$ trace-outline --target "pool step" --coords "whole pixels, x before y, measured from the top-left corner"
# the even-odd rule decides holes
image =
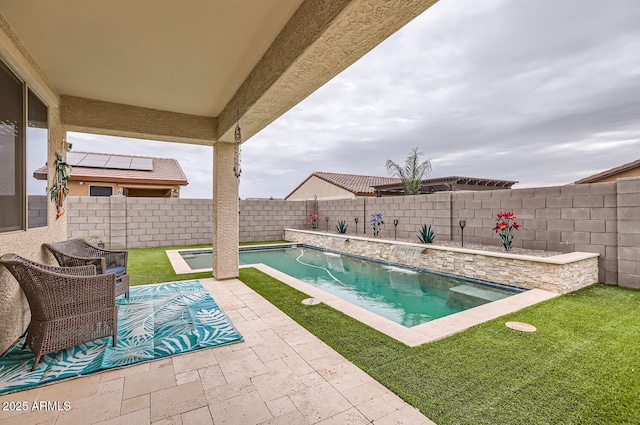
[[[506,297],[507,295],[499,292],[466,285],[460,285],[449,289],[448,303],[465,305],[473,304],[477,305],[501,299]]]

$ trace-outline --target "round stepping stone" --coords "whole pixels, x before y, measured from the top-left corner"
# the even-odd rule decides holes
[[[303,300],[302,299],[302,304],[309,305],[316,305],[321,303],[321,301],[317,299],[313,298],[308,298]]]
[[[505,325],[510,328],[518,331],[531,333],[537,331],[537,328],[529,324],[524,323],[520,322],[506,322]]]

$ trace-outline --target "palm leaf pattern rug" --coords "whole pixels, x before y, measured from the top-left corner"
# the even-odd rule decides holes
[[[72,348],[46,355],[35,371],[30,372],[35,356],[28,347],[21,351],[24,336],[0,359],[0,395],[29,388],[53,381],[102,371],[107,369],[160,358],[207,347],[223,345],[242,341],[242,337],[200,282],[196,280],[155,285],[138,286],[130,288],[130,298],[119,297],[116,301],[118,308],[118,331],[116,348],[111,346],[111,337],[84,343]]]

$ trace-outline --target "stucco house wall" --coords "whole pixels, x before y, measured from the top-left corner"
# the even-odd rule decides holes
[[[137,197],[164,197],[164,193],[168,190],[176,191],[177,195],[172,197],[179,197],[180,191],[180,185],[158,185],[136,184],[120,184],[116,182],[95,182],[85,180],[81,181],[68,181],[69,192],[69,196],[90,196],[90,186],[105,186],[113,188],[113,194],[116,195],[121,187],[127,189],[132,193],[128,196]]]
[[[640,166],[639,166],[632,169],[621,172],[614,175],[609,176],[601,178],[602,179],[598,179],[593,183],[610,182],[614,182],[621,178],[640,177]]]
[[[60,124],[59,99],[43,77],[29,55],[25,55],[25,51],[13,43],[10,31],[0,19],[0,57],[29,87],[48,107],[49,136],[48,149],[48,164],[54,164],[56,153],[63,153],[64,130]],[[55,264],[55,260],[43,251],[42,243],[66,239],[67,230],[65,217],[56,220],[56,208],[52,202],[47,202],[47,226],[28,230],[0,233],[0,254],[13,253],[44,263]],[[25,298],[16,280],[4,267],[0,267],[0,353],[6,351],[23,333],[30,321],[30,312]]]
[[[326,200],[337,199],[352,199],[357,198],[355,194],[351,192],[319,178],[315,176],[312,176],[286,198],[288,201],[303,200],[313,200],[315,194],[318,199]]]
[[[620,179],[638,177],[640,177],[640,159],[638,159],[598,173],[592,175],[573,182],[576,184],[588,184],[597,183],[614,182]]]

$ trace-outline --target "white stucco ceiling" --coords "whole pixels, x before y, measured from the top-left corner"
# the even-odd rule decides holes
[[[252,69],[299,6],[303,0],[58,0],[52,1],[30,0],[0,0],[0,11],[60,94],[202,116],[218,116]]]

